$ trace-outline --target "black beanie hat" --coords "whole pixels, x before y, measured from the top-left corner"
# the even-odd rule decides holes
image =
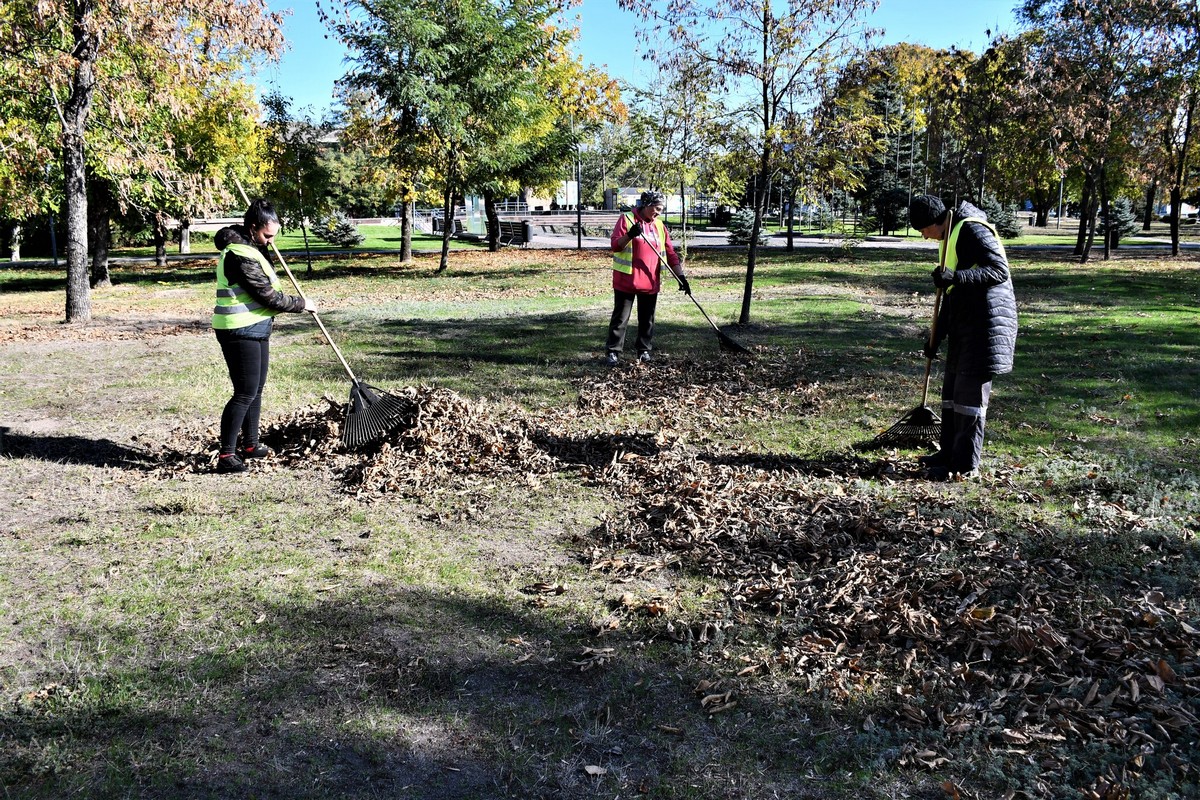
[[[918,230],[923,229],[931,225],[939,223],[945,219],[946,209],[941,199],[935,195],[923,194],[912,198],[909,209],[909,219],[911,227]]]

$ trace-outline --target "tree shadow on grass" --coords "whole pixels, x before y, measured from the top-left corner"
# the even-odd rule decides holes
[[[820,778],[809,777],[815,747],[829,745],[810,731],[808,721],[761,697],[746,696],[736,711],[714,717],[703,708],[693,690],[704,673],[686,665],[664,670],[632,637],[594,638],[579,625],[540,610],[397,587],[364,591],[306,605],[247,604],[238,613],[258,616],[259,624],[236,631],[234,646],[221,630],[195,631],[186,648],[172,646],[178,634],[168,627],[74,627],[61,634],[68,645],[92,653],[97,642],[133,642],[136,655],[76,666],[86,677],[43,673],[44,684],[0,709],[0,771],[8,797],[269,798],[353,798],[410,797],[428,800],[671,796],[670,787],[689,784],[702,797],[743,797],[757,789],[799,798],[828,798]],[[774,719],[768,726],[749,724],[757,716]],[[824,757],[843,761],[831,747]]]
[[[117,467],[147,471],[155,468],[154,460],[148,452],[113,442],[107,439],[92,439],[75,436],[34,435],[15,433],[9,428],[0,428],[0,453],[13,458],[24,458],[99,467]]]

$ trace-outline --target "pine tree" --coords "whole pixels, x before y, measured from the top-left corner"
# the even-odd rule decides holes
[[[744,208],[734,213],[728,221],[728,244],[748,246],[751,240],[754,222],[754,213],[752,209]],[[759,233],[758,244],[763,245],[767,240],[766,230],[764,230]]]
[[[1102,215],[1098,222],[1098,230],[1106,235],[1110,236],[1110,246],[1114,249],[1118,247],[1119,240],[1134,234],[1140,229],[1140,224],[1134,212],[1131,201],[1125,197],[1119,197],[1110,204],[1111,225]]]
[[[981,207],[1001,238],[1014,238],[1021,235],[1022,230],[1013,206],[1009,205],[1003,205],[992,195],[985,195]]]
[[[320,218],[312,227],[313,233],[320,238],[338,246],[352,247],[362,243],[366,239],[358,230],[354,223],[341,210],[336,210]]]

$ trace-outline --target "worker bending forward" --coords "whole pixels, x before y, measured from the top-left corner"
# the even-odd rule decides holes
[[[935,359],[942,339],[948,340],[942,395],[940,450],[922,458],[931,480],[976,475],[981,460],[987,411],[994,376],[1011,372],[1018,326],[1016,303],[1006,254],[994,227],[980,209],[964,200],[950,215],[939,197],[932,195],[919,195],[910,202],[910,224],[921,231],[923,238],[937,240],[945,254],[944,267],[936,267],[932,274],[934,285],[945,292],[933,335],[926,340],[925,355]]]

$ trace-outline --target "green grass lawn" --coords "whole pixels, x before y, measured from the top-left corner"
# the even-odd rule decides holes
[[[465,401],[428,425],[424,445],[467,467],[483,454],[453,444],[456,424],[483,433],[520,425],[561,462],[553,472],[442,476],[421,495],[348,491],[342,467],[314,442],[305,457],[273,460],[234,480],[202,470],[229,383],[209,330],[211,264],[115,267],[113,288],[93,291],[93,323],[62,326],[63,275],[49,270],[0,270],[0,466],[0,777],[6,797],[256,798],[678,798],[1111,797],[1196,798],[1200,533],[1200,261],[1123,247],[1117,259],[1079,264],[1040,250],[1011,254],[1021,321],[1015,371],[995,379],[982,480],[936,485],[920,478],[909,452],[852,451],[920,403],[924,365],[919,342],[931,312],[930,254],[863,246],[760,253],[748,325],[736,325],[746,277],[739,253],[694,251],[689,267],[695,297],[719,326],[758,354],[752,363],[721,354],[715,334],[686,295],[670,290],[659,299],[656,363],[609,370],[600,365],[611,300],[610,265],[601,251],[460,251],[440,275],[436,252],[399,266],[393,256],[318,256],[303,282],[353,369],[382,388],[438,387]],[[348,379],[309,319],[288,314],[277,321],[263,421],[293,441],[303,409],[346,399]],[[850,636],[876,630],[866,649]]]
[[[294,260],[306,252],[317,253],[346,250],[367,252],[374,250],[399,250],[401,246],[401,228],[397,225],[359,225],[359,231],[365,238],[363,242],[352,248],[346,248],[328,243],[309,232],[307,239],[300,229],[286,229],[277,236],[276,245],[282,251],[291,255]],[[418,233],[413,233],[412,244],[414,251],[440,251],[442,244],[441,236]],[[216,254],[211,233],[192,234],[192,255]],[[113,250],[113,256],[153,256],[154,252],[153,246],[118,247]],[[478,244],[452,239],[450,243],[451,249],[476,249]],[[168,245],[167,252],[172,255],[178,252],[178,244]]]

